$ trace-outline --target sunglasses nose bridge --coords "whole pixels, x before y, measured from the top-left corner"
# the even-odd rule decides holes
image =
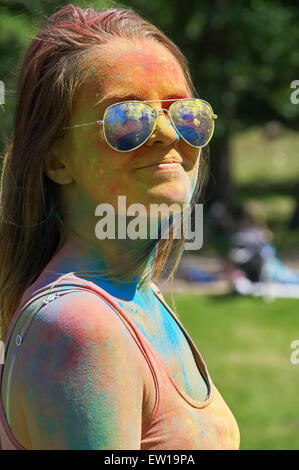
[[[156,112],[158,112],[158,116],[159,115],[163,114],[164,116],[164,111],[166,111],[169,117],[169,110],[167,109],[161,108]]]
[[[159,118],[159,116],[162,115],[165,117],[167,117],[163,115],[165,110],[169,119],[168,120],[170,124],[174,129],[176,133],[180,135],[176,127],[173,123],[170,116],[169,111],[168,109],[161,108],[157,110],[156,109],[157,117],[154,128],[155,131]]]
[[[168,118],[168,119],[171,124],[175,129],[176,130],[175,126],[173,124],[170,116],[169,111],[168,109],[160,108],[160,109],[155,111],[157,111],[157,117],[155,125],[155,128],[157,124],[159,119],[159,116],[162,115],[165,117],[167,117],[164,115],[164,111],[166,111]]]

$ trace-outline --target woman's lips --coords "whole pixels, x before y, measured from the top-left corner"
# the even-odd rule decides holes
[[[143,169],[162,170],[178,170],[183,168],[181,163],[175,162],[160,162],[158,163],[153,164],[143,167],[139,167],[138,170]]]
[[[174,162],[172,163],[161,163],[154,165],[152,165],[158,169],[165,170],[171,169],[170,170],[178,169],[182,169],[182,165],[180,163]]]

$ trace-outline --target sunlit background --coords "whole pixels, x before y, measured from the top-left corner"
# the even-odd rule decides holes
[[[241,449],[299,449],[299,365],[291,362],[291,342],[299,338],[299,92],[297,96],[298,105],[291,99],[292,83],[299,78],[299,2],[283,0],[256,0],[235,2],[231,0],[189,1],[175,0],[133,0],[124,2],[96,1],[73,1],[74,5],[84,7],[118,7],[131,8],[159,27],[179,46],[189,62],[193,80],[199,96],[211,103],[218,118],[214,137],[210,145],[210,161],[200,202],[204,204],[204,240],[201,250],[185,253],[176,277],[176,308],[183,323],[196,343],[206,362],[210,375],[234,414],[239,425],[241,437]],[[24,50],[44,19],[69,2],[50,0],[0,0],[0,80],[5,86],[4,104],[0,105],[0,156],[4,155],[6,144],[11,136],[18,74]],[[262,242],[236,239],[235,234],[244,233],[256,228],[265,236]],[[170,303],[168,282],[160,285]],[[268,288],[274,282],[277,287],[274,291]]]

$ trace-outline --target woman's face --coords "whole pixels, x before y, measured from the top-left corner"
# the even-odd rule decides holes
[[[90,203],[108,203],[117,208],[118,196],[126,196],[127,207],[133,203],[141,203],[148,209],[152,203],[158,204],[189,203],[197,180],[200,154],[199,149],[190,146],[181,137],[178,141],[178,136],[166,113],[160,116],[155,130],[147,142],[137,149],[126,153],[115,151],[106,143],[103,132],[103,125],[93,125],[67,129],[67,162],[77,188]],[[163,46],[149,39],[134,41],[126,39],[119,39],[102,46],[99,56],[94,50],[93,59],[90,63],[90,80],[83,86],[74,102],[69,126],[103,119],[104,111],[109,105],[124,100],[160,100],[152,104],[157,110],[162,107],[168,109],[172,102],[163,102],[163,99],[190,97],[183,72],[175,57]],[[155,164],[173,157],[182,163],[167,169],[159,169]]]

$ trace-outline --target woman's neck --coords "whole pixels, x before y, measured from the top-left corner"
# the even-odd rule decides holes
[[[72,272],[79,277],[83,277],[92,282],[107,290],[110,294],[125,300],[132,300],[136,295],[151,296],[151,286],[150,288],[151,277],[146,275],[150,270],[153,263],[154,250],[153,245],[153,240],[130,240],[126,239],[122,240],[111,240],[109,239],[92,241],[88,240],[68,227],[65,231],[64,242],[47,267],[47,271],[65,273]],[[89,276],[87,272],[80,274],[81,271],[97,271],[102,271]],[[143,255],[144,259],[136,270],[136,261],[142,257]],[[108,275],[110,271],[115,275],[111,279]],[[145,250],[149,253],[144,256]]]

